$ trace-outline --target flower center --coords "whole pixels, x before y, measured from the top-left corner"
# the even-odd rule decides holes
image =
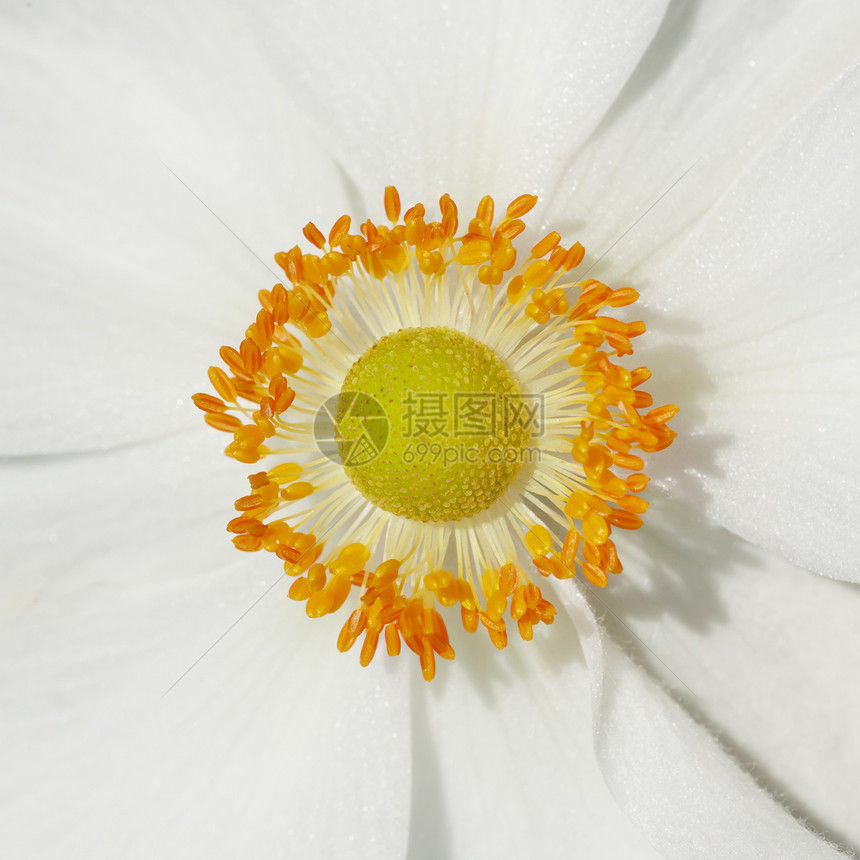
[[[248,477],[250,491],[237,499],[227,529],[240,551],[272,553],[292,580],[288,597],[304,603],[307,616],[320,619],[353,602],[336,644],[344,653],[361,641],[359,663],[367,667],[382,644],[390,657],[405,647],[417,655],[424,679],[433,679],[437,660],[455,657],[443,615],[457,606],[466,633],[484,627],[495,648],[506,648],[510,623],[528,641],[537,625],[552,625],[557,610],[541,591],[541,578],[582,577],[601,588],[623,569],[614,541],[615,530],[639,529],[648,506],[644,456],[668,448],[677,434],[667,426],[679,407],[655,404],[643,385],[652,376],[648,367],[625,367],[645,322],[618,320],[613,312],[638,300],[637,290],[570,274],[583,263],[585,249],[577,242],[566,248],[553,230],[528,249],[514,245],[537,198],[523,193],[498,214],[492,197],[483,197],[464,230],[450,195],[440,197],[438,221],[418,202],[401,214],[399,193],[389,186],[383,198],[388,224],[366,221],[353,230],[350,216],[340,216],[326,235],[311,222],[302,231],[315,252],[297,246],[274,257],[290,282],[259,291],[261,307],[238,345],[221,347],[222,366],[208,368],[216,394],[192,395],[209,425],[232,436],[224,452],[242,464],[266,463]],[[338,454],[330,449],[333,405]]]
[[[358,490],[378,508],[412,520],[442,522],[461,520],[487,509],[504,494],[522,466],[529,433],[517,420],[524,397],[521,387],[492,349],[459,331],[443,327],[407,328],[381,338],[362,354],[347,374],[340,394],[337,418],[340,454],[346,474]]]

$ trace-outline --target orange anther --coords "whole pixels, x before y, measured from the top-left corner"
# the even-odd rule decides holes
[[[610,530],[604,518],[599,514],[593,511],[589,511],[583,519],[583,531],[587,540],[593,544],[600,545],[606,541],[609,535]]]
[[[379,634],[379,630],[368,626],[365,631],[365,637],[360,654],[360,664],[365,667],[369,665],[375,653],[378,642]]]
[[[515,238],[523,232],[525,228],[525,223],[517,218],[512,220],[506,220],[501,223],[495,232],[494,237],[505,238],[503,239],[511,240]]]
[[[254,448],[266,441],[266,434],[258,427],[254,424],[246,424],[241,427],[233,434],[233,438],[240,447],[244,448]]]
[[[538,199],[535,195],[523,194],[513,200],[508,206],[506,210],[506,218],[520,218],[529,212],[536,204]]]
[[[492,197],[487,195],[479,202],[476,212],[476,217],[488,225],[491,225],[493,221],[494,211],[494,202]]]
[[[303,234],[307,240],[317,248],[322,249],[325,247],[325,238],[321,231],[316,226],[313,222],[308,222],[303,229]]]
[[[457,260],[463,265],[472,266],[483,262],[490,258],[492,251],[492,244],[489,239],[479,238],[474,238],[467,241],[464,241],[457,255]]]
[[[313,485],[305,481],[298,481],[284,488],[280,493],[281,497],[285,500],[292,501],[307,497],[313,492]]]
[[[387,653],[391,656],[396,656],[400,654],[401,648],[401,640],[395,623],[389,623],[384,630],[384,636],[386,644]]]
[[[562,238],[558,232],[553,231],[546,236],[534,245],[531,251],[531,256],[538,258],[544,257],[556,248]]]
[[[640,470],[644,468],[644,460],[640,457],[631,454],[615,453],[612,458],[614,464],[621,468],[632,470]]]
[[[241,534],[233,538],[233,542],[237,549],[248,552],[252,552],[261,549],[262,545],[261,537],[248,534]]]
[[[286,462],[278,465],[269,470],[267,474],[270,480],[281,483],[287,483],[295,480],[302,474],[302,467],[296,463]]]
[[[528,608],[532,610],[536,607],[541,598],[541,593],[539,587],[533,583],[530,583],[525,586],[525,597]]]
[[[644,382],[651,378],[652,372],[646,367],[640,367],[631,372],[631,386],[635,388],[642,384]]]
[[[245,338],[240,345],[240,354],[245,371],[252,376],[258,372],[262,366],[262,357],[260,349],[252,340]]]
[[[349,617],[341,629],[337,644],[338,649],[342,652],[349,650],[366,627],[366,616],[363,610],[357,608]]]
[[[488,223],[484,221],[479,217],[475,217],[469,223],[468,232],[464,238],[483,238],[488,240],[492,240],[492,232]]]
[[[650,503],[638,496],[628,494],[621,498],[617,499],[616,504],[621,508],[629,512],[637,514],[641,514],[647,511]]]
[[[566,578],[573,573],[568,572],[557,558],[546,556],[533,557],[533,563],[535,567],[542,576],[553,576],[560,579]]]
[[[231,347],[225,345],[219,350],[219,354],[224,362],[236,373],[244,377],[247,376],[242,358],[238,351]]]
[[[209,413],[222,413],[226,411],[227,407],[225,403],[220,399],[206,394],[199,393],[192,395],[192,400],[197,407],[203,411]]]
[[[506,630],[503,625],[500,630],[490,626],[487,627],[488,634],[494,646],[500,650],[504,649],[507,645],[507,635]]]
[[[408,222],[419,219],[423,220],[426,213],[424,205],[420,203],[418,203],[408,209],[404,215],[403,221],[408,223]]]
[[[607,516],[607,520],[612,526],[628,530],[634,530],[642,527],[642,519],[638,514],[622,510],[612,510],[610,514]]]
[[[429,642],[425,641],[419,657],[422,673],[425,681],[432,681],[435,676],[435,659],[434,652]]]
[[[500,568],[499,585],[500,589],[505,595],[510,596],[513,592],[518,580],[518,574],[516,566],[511,563],[507,563]]]
[[[455,204],[447,193],[441,197],[439,202],[442,215],[442,228],[445,235],[450,238],[453,237],[456,232],[458,224],[458,217],[457,208]]]
[[[287,296],[287,292],[283,284],[279,283],[273,287],[271,294],[271,307],[266,309],[270,310],[279,303],[286,301]]]
[[[542,287],[551,278],[555,271],[551,263],[545,260],[534,260],[526,269],[523,275],[523,280],[527,289],[531,290],[538,287]]]
[[[583,437],[575,437],[571,444],[571,455],[573,460],[581,464],[585,462],[588,456],[590,445]]]
[[[543,623],[548,625],[553,623],[556,614],[556,608],[549,600],[542,599],[534,611],[534,615]]]
[[[631,492],[642,492],[647,486],[650,480],[648,476],[644,474],[632,474],[626,479],[626,483]]]
[[[560,315],[566,313],[569,306],[564,290],[560,288],[555,288],[548,293],[547,298],[547,306],[544,308],[554,315]]]
[[[604,568],[611,573],[616,574],[620,573],[623,569],[618,556],[616,548],[613,542],[609,539],[603,547],[604,557]]]
[[[217,393],[226,401],[230,403],[234,403],[236,399],[236,392],[232,382],[225,372],[220,368],[213,366],[208,369],[208,376]]]
[[[510,240],[502,236],[496,235],[493,241],[493,265],[504,271],[509,270],[515,263],[517,256],[516,250]]]
[[[302,354],[299,350],[284,346],[279,346],[269,351],[277,355],[280,371],[290,374],[296,374],[301,368],[303,364],[303,358]]]
[[[622,288],[611,291],[605,302],[612,307],[620,307],[629,305],[638,300],[639,294],[634,288]]]
[[[332,251],[324,255],[321,260],[321,264],[323,269],[326,274],[332,277],[338,277],[346,273],[350,268],[351,264],[349,258],[340,252]]]
[[[590,508],[605,517],[611,513],[613,509],[611,507],[604,499],[594,493],[588,495],[588,503]]]
[[[238,498],[234,503],[234,508],[239,511],[250,511],[259,508],[266,507],[268,503],[264,498],[257,494],[254,494]]]
[[[512,597],[510,614],[512,619],[517,621],[523,617],[528,611],[528,607],[526,601],[526,594],[525,587],[521,585],[515,592]]]
[[[528,550],[533,557],[545,555],[552,551],[552,538],[550,533],[547,528],[539,524],[530,527],[524,537],[524,541]]]
[[[349,595],[352,587],[352,583],[350,577],[345,575],[336,575],[331,577],[325,591],[328,595],[329,602],[327,612],[332,613],[338,611]]]
[[[305,577],[301,577],[293,581],[288,592],[289,599],[290,598],[297,601],[303,601],[308,599],[311,594],[308,581]]]
[[[562,268],[566,255],[566,249],[561,245],[556,246],[550,254],[548,259],[556,271]]]
[[[312,254],[305,254],[302,258],[303,279],[313,285],[321,285],[325,283],[327,277],[320,258]]]
[[[363,569],[371,554],[369,549],[364,544],[358,543],[351,543],[340,550],[337,556],[329,565],[331,572],[335,574],[344,574],[349,575],[357,572]]]
[[[613,431],[613,433],[608,436],[606,442],[608,448],[621,453],[628,453],[631,447],[631,443],[624,439],[619,438],[616,434],[619,431]]]
[[[508,301],[513,304],[517,302],[523,297],[527,290],[526,284],[521,276],[515,276],[509,283],[506,290]]]
[[[300,325],[303,331],[311,338],[318,338],[324,336],[331,328],[331,324],[328,318],[324,313],[318,314],[309,313],[301,319]]]
[[[406,243],[413,247],[419,245],[423,242],[426,232],[426,226],[423,217],[417,217],[409,218],[409,213],[407,213],[405,230],[404,234]]]
[[[644,416],[646,423],[651,424],[664,424],[673,418],[680,409],[677,405],[670,404],[653,409]]]
[[[568,358],[568,363],[574,367],[580,367],[585,364],[591,359],[595,352],[595,347],[588,345],[579,345]]]
[[[550,318],[550,313],[544,310],[536,303],[532,302],[526,306],[524,313],[531,318],[537,323],[541,325],[546,324]]]
[[[267,486],[271,483],[266,472],[258,472],[248,476],[249,484],[252,490],[257,490]]]
[[[387,270],[396,274],[405,270],[408,264],[409,259],[404,248],[399,245],[389,245],[379,250],[379,258],[382,262]]]
[[[248,530],[248,526],[253,523],[259,523],[259,521],[252,517],[240,516],[232,519],[227,523],[226,531],[238,534],[245,534]]]
[[[579,536],[572,528],[566,535],[562,550],[560,557],[560,562],[567,572],[568,571],[570,576],[574,575],[575,571],[575,564],[579,543]]]
[[[462,606],[468,610],[475,610],[477,605],[476,600],[475,593],[471,583],[464,579],[457,579],[456,582],[458,594],[458,599]]]
[[[581,492],[574,492],[569,498],[565,506],[565,513],[573,519],[582,519],[590,509],[587,498]]]
[[[376,569],[373,579],[373,587],[379,589],[383,588],[393,582],[397,577],[399,573],[400,561],[396,559],[390,559],[381,563]]]
[[[479,619],[478,612],[474,609],[468,609],[465,605],[461,605],[461,623],[466,632],[474,633],[477,629]]]
[[[343,214],[335,223],[332,227],[329,233],[329,244],[334,247],[339,246],[348,233],[351,222],[350,216]]]
[[[309,568],[307,576],[310,592],[320,591],[326,585],[326,571],[324,565],[316,563]]]
[[[592,584],[598,587],[605,587],[608,581],[608,578],[605,571],[593,564],[585,564],[582,569],[585,576]]]
[[[585,254],[585,248],[581,243],[577,242],[567,251],[562,267],[565,271],[569,271],[579,266],[583,259]]]
[[[486,285],[493,286],[500,284],[503,279],[503,272],[499,267],[488,265],[484,265],[480,267],[478,275],[479,282]]]
[[[318,591],[312,591],[307,599],[305,607],[306,614],[311,618],[319,618],[333,611],[331,595],[328,589]],[[310,582],[307,587],[310,588]]]
[[[228,432],[233,432],[242,426],[241,421],[234,416],[222,413],[220,414],[208,413],[203,416],[206,423],[216,429]]]
[[[384,194],[384,207],[387,218],[392,222],[396,222],[400,216],[401,204],[399,194],[395,186],[386,186]]]
[[[501,591],[495,591],[487,598],[487,614],[492,620],[497,621],[502,617],[507,607],[507,600],[505,594]]]

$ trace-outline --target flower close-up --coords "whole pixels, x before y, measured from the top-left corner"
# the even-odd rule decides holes
[[[859,852],[860,550],[856,429],[860,388],[860,8],[848,2],[673,0],[546,3],[224,2],[208,5],[9,4],[0,14],[3,265],[0,412],[3,571],[0,581],[0,854],[17,858],[607,858],[840,858]]]

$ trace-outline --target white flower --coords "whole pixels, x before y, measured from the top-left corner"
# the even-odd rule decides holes
[[[483,3],[437,8],[398,3],[270,7],[21,8],[3,13],[2,45],[4,283],[0,347],[4,575],[1,598],[3,854],[18,857],[508,857],[829,857],[860,842],[855,812],[860,767],[857,596],[858,245],[860,17],[851,3],[583,3],[532,6]],[[215,348],[244,329],[256,292],[273,278],[168,172],[162,159],[264,260],[293,240],[308,219],[327,225],[342,212],[375,213],[383,186],[395,182],[409,202],[449,191],[467,208],[486,192],[504,201],[525,190],[541,196],[540,216],[597,255],[619,240],[599,269],[602,279],[641,290],[650,334],[642,347],[661,401],[680,402],[680,440],[663,458],[649,522],[625,547],[625,572],[601,598],[611,610],[608,636],[594,619],[601,607],[574,587],[555,589],[565,609],[549,634],[500,654],[472,642],[429,688],[402,665],[379,658],[365,671],[331,647],[340,622],[306,621],[270,564],[233,552],[223,534],[238,478],[189,404]],[[803,828],[771,795],[826,838]]]

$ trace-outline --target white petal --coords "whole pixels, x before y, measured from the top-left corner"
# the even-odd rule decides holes
[[[300,104],[318,123],[322,139],[373,203],[385,185],[395,181],[410,204],[419,198],[430,205],[441,192],[451,192],[458,204],[473,205],[482,194],[493,193],[506,201],[525,191],[543,193],[555,185],[571,153],[587,139],[634,69],[661,20],[667,4],[662,0],[594,5],[586,0],[542,4],[473,2],[430,7],[391,1],[374,3],[305,4],[301,12],[277,23],[261,17],[269,29],[268,52],[282,61],[288,75],[303,80]]]
[[[635,273],[635,264],[676,243],[783,125],[807,105],[820,89],[854,59],[860,49],[860,6],[848,0],[805,0],[751,4],[745,0],[725,0],[709,3],[674,3],[637,69],[593,136],[574,157],[549,206],[548,220],[583,241],[594,259],[620,239],[597,271],[597,276],[615,280]]]
[[[382,856],[403,856],[407,837],[410,746],[406,676],[383,663],[363,673],[355,656],[336,653],[337,619],[309,621],[299,605],[288,600],[280,565],[270,558],[238,556],[222,530],[231,503],[222,473],[206,481],[206,456],[193,457],[196,437],[187,448],[164,442],[109,455],[58,459],[5,470],[2,487],[18,508],[15,523],[4,522],[12,583],[31,570],[45,571],[5,623],[0,648],[2,758],[0,793],[8,818],[3,842],[21,857],[211,857],[312,855],[364,857],[368,845]]]
[[[860,70],[856,67],[827,91],[750,167],[677,252],[649,275],[643,294],[654,310],[646,316],[654,330],[645,359],[655,372],[655,396],[679,401],[681,439],[656,468],[669,468],[671,490],[745,538],[820,573],[859,581],[857,520],[860,513],[860,471],[856,427],[860,411],[860,295],[858,291],[860,211],[860,164],[855,155],[860,131]]]
[[[592,677],[595,718],[595,747],[606,781],[619,804],[637,821],[653,845],[667,857],[688,859],[721,857],[744,858],[777,857],[807,860],[845,856],[797,822],[747,775],[704,727],[698,724],[676,702],[603,631],[585,597],[576,589],[563,589],[563,603],[577,627]]]
[[[409,823],[410,743],[405,673],[386,673],[384,664],[365,672],[334,649],[331,629],[303,637],[278,635],[289,623],[309,628],[308,619],[284,612],[283,600],[264,604],[217,654],[212,654],[159,703],[129,683],[117,685],[116,699],[83,703],[81,692],[71,693],[69,676],[51,678],[29,663],[28,689],[19,683],[4,692],[4,714],[14,713],[17,724],[4,733],[3,804],[10,819],[4,838],[18,856],[115,857],[168,857],[311,856],[366,857],[368,849],[386,857],[404,856]]]
[[[2,30],[4,73],[0,82],[0,107],[5,117],[1,164],[4,189],[0,211],[4,232],[0,352],[0,447],[6,454],[96,449],[160,435],[198,422],[187,396],[206,385],[205,371],[222,343],[238,341],[256,312],[256,292],[280,279],[271,255],[292,245],[310,217],[330,223],[347,204],[339,176],[327,157],[285,107],[287,86],[275,77],[241,20],[227,10],[179,10],[164,2],[125,15],[116,8],[32,8]]]
[[[860,590],[851,584],[814,577],[776,556],[757,549],[719,526],[709,525],[679,502],[655,499],[642,530],[617,537],[625,572],[598,596],[611,612],[605,623],[612,632],[638,636],[634,652],[696,712],[702,715],[763,783],[796,814],[837,842],[860,847],[860,826],[856,814],[856,799],[860,794],[860,738],[856,730],[856,715],[860,709],[860,687],[850,679],[860,677]]]
[[[439,666],[434,684],[417,686],[413,693],[413,736],[416,747],[410,860],[431,860],[442,857],[484,860],[506,857],[539,857],[548,860],[577,857],[611,860],[624,856],[641,860],[659,857],[615,803],[604,783],[593,752],[588,674],[570,620],[562,616],[549,628],[536,628],[534,642],[522,643],[514,633],[507,649],[500,654],[481,632],[472,637],[451,630],[457,655],[453,664]]]

